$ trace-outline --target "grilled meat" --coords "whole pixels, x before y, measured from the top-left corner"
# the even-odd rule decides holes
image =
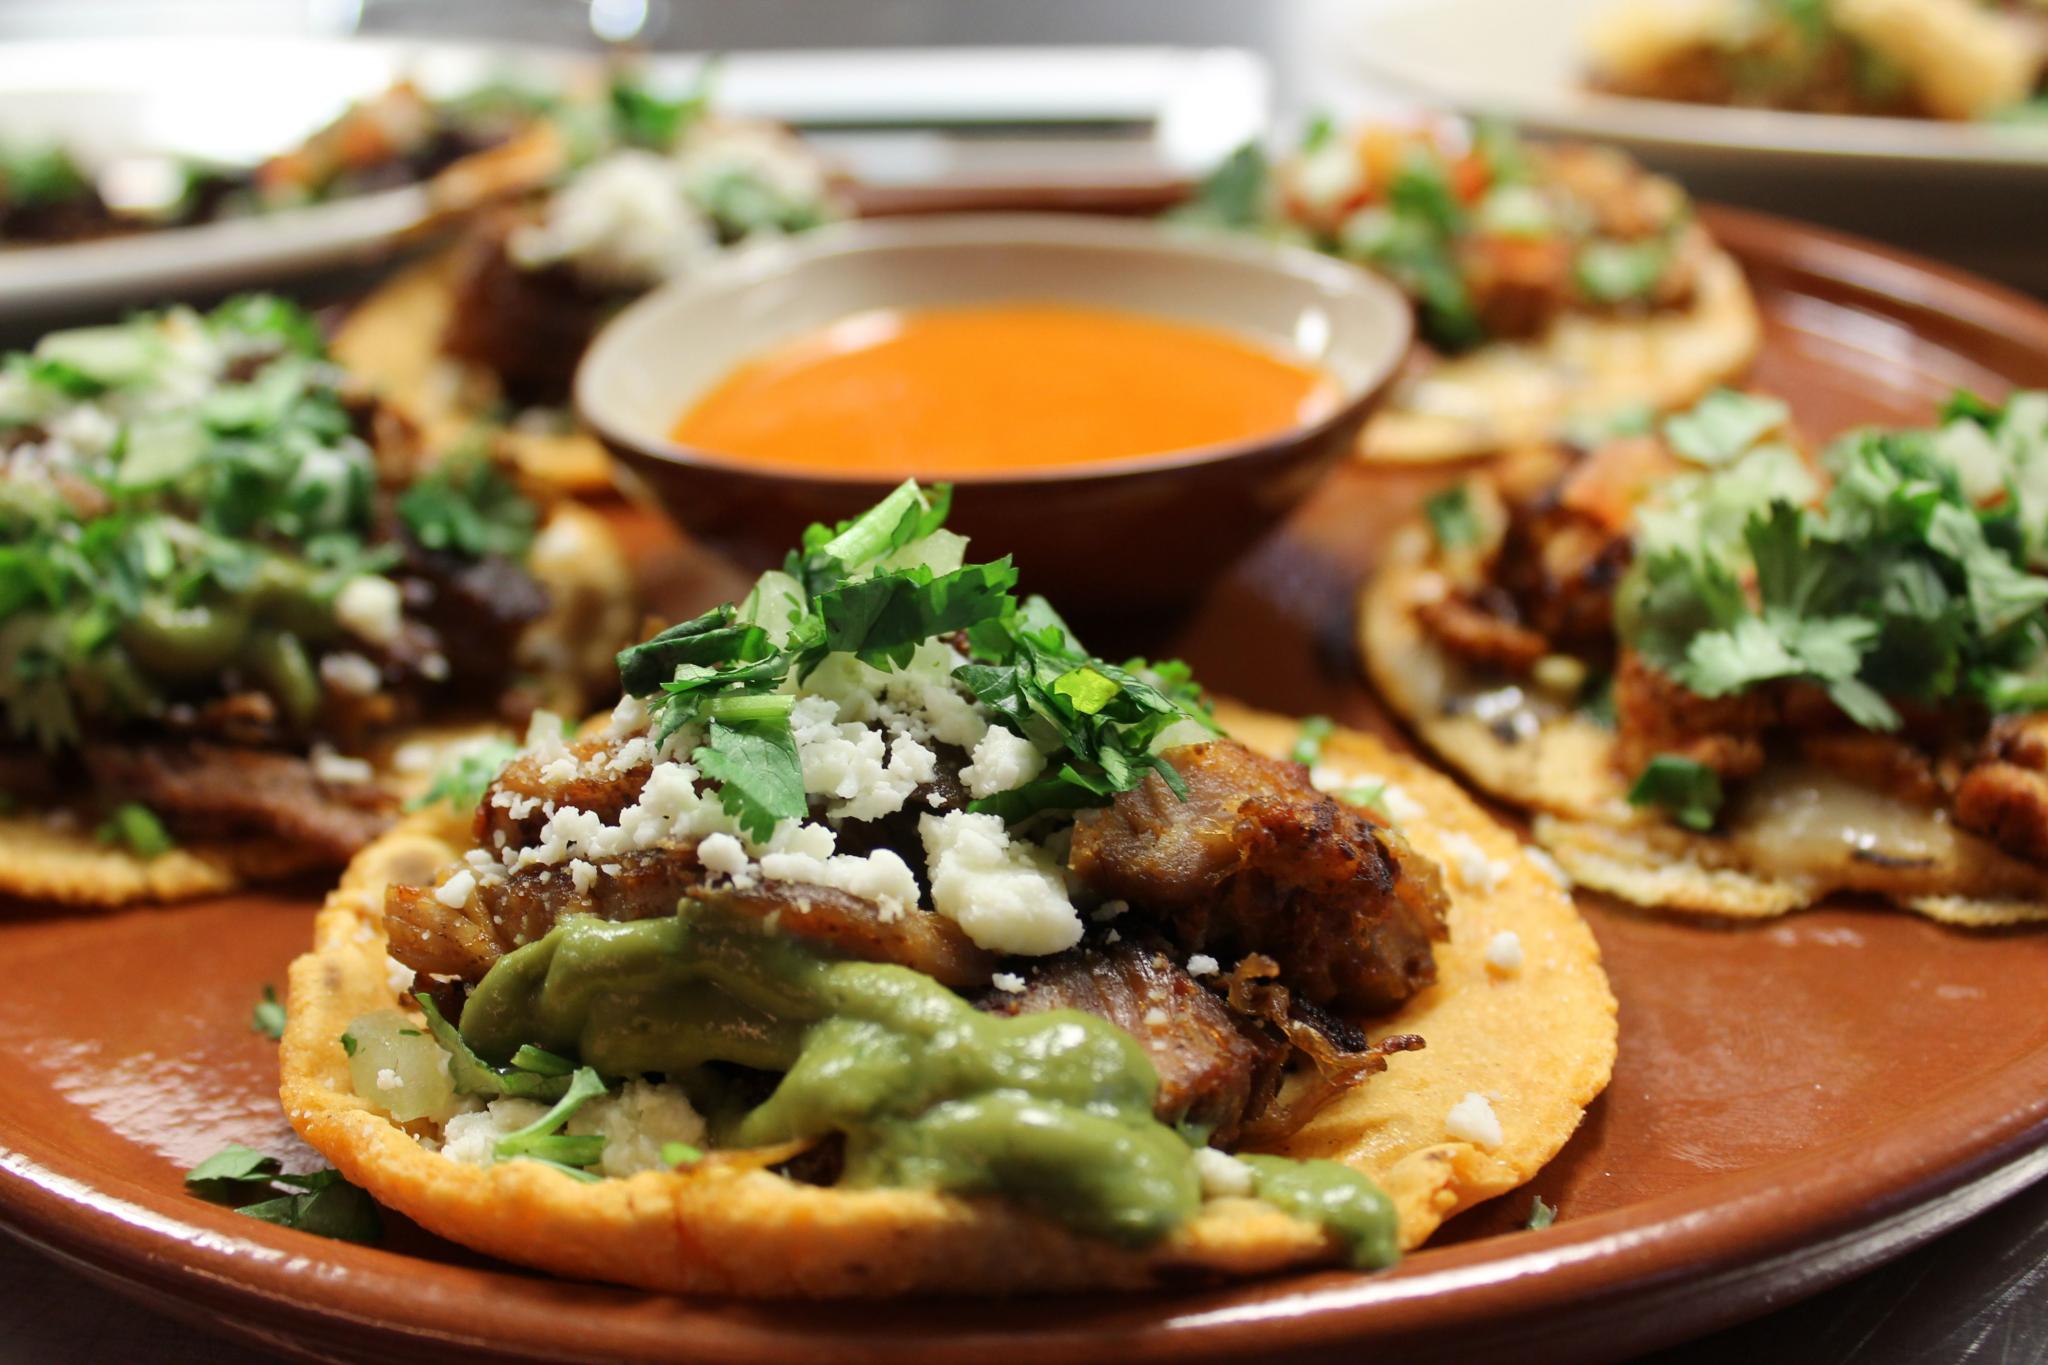
[[[998,958],[973,944],[954,922],[930,911],[912,908],[892,914],[873,901],[834,889],[796,882],[763,882],[748,888],[698,889],[690,893],[697,901],[725,912],[772,920],[778,930],[843,958],[905,966],[955,989],[970,989],[987,983]]]
[[[307,759],[291,753],[196,742],[87,746],[80,756],[96,788],[146,805],[182,836],[230,838],[261,834],[275,837],[333,864],[345,862],[391,823],[390,799],[374,785],[330,783],[318,777]]]
[[[598,733],[567,744],[566,755],[574,761],[574,774],[564,777],[544,777],[542,771],[558,759],[524,751],[507,763],[490,785],[474,816],[473,832],[480,847],[493,852],[502,847],[522,848],[535,843],[554,809],[573,808],[598,815],[608,824],[617,823],[621,812],[638,800],[651,770],[651,755],[632,761],[619,760],[615,740]]]
[[[1177,747],[1165,756],[1187,785],[1185,802],[1155,773],[1105,808],[1085,813],[1076,824],[1069,866],[1097,894],[1124,900],[1187,952],[1209,952],[1231,962],[1253,952],[1273,957],[1294,994],[1349,1015],[1391,1009],[1436,979],[1432,941],[1445,937],[1446,898],[1436,867],[1413,853],[1402,838],[1311,786],[1303,766],[1257,754],[1232,740]]]
[[[509,255],[507,241],[523,219],[511,211],[477,225],[458,251],[453,303],[442,345],[447,353],[495,374],[506,397],[522,405],[558,403],[566,398],[576,365],[604,318],[622,301],[589,287],[569,264],[558,264],[535,270],[522,269]]]
[[[500,957],[545,935],[562,917],[587,913],[616,923],[672,915],[684,893],[701,883],[704,874],[691,843],[625,853],[580,891],[567,869],[534,865],[512,871],[502,881],[484,880],[463,903],[451,907],[441,900],[433,887],[391,886],[386,893],[385,918],[393,958],[420,973],[479,980]]]
[[[1211,1131],[1211,1140],[1222,1147],[1234,1143],[1245,1121],[1263,1112],[1279,1086],[1291,1046],[1281,1038],[1234,1014],[1221,998],[1197,984],[1158,940],[1142,943],[1128,939],[1113,945],[1079,947],[1021,968],[1026,985],[1021,992],[990,991],[977,1002],[992,1013],[1015,1015],[1069,1007],[1101,1017],[1127,1032],[1143,1047],[1161,1078],[1154,1114],[1168,1124],[1188,1123]]]

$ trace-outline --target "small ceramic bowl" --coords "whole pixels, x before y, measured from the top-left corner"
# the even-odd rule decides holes
[[[952,527],[973,538],[981,555],[1015,555],[1024,591],[1044,593],[1064,609],[1092,617],[1150,612],[1184,604],[1300,501],[1346,452],[1411,342],[1411,307],[1387,282],[1310,251],[1143,221],[1047,214],[942,216],[858,222],[742,251],[713,269],[658,289],[626,309],[596,338],[576,375],[575,402],[582,419],[644,480],[691,536],[751,569],[777,564],[807,523],[839,521],[865,508],[901,479],[870,473],[775,469],[676,443],[668,434],[681,412],[740,363],[784,341],[863,310],[1032,301],[1124,310],[1219,328],[1323,367],[1339,388],[1337,405],[1318,420],[1256,439],[1072,467],[956,478]]]

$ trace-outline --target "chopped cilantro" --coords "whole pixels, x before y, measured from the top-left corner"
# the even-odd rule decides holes
[[[1216,227],[1246,230],[1258,228],[1265,218],[1271,173],[1266,155],[1256,143],[1248,143],[1236,149],[1202,181],[1189,203],[1174,210],[1176,219]]]
[[[1480,527],[1472,506],[1468,487],[1459,484],[1432,495],[1424,501],[1424,511],[1438,545],[1446,550],[1466,548],[1479,543]]]
[[[677,1141],[669,1141],[662,1144],[660,1151],[661,1160],[664,1165],[674,1167],[696,1163],[704,1160],[705,1154],[700,1148],[688,1143]]]
[[[1334,722],[1327,716],[1315,715],[1304,719],[1288,755],[1292,761],[1313,768],[1320,759],[1325,745],[1335,728]]]
[[[1533,1198],[1530,1212],[1525,1225],[1528,1230],[1537,1230],[1551,1226],[1555,1220],[1557,1212],[1556,1207],[1548,1203],[1538,1194]]]
[[[491,1098],[506,1096],[545,1101],[558,1100],[570,1090],[571,1078],[559,1075],[546,1075],[524,1070],[495,1068],[476,1055],[456,1027],[441,1014],[431,996],[423,993],[415,996],[415,1001],[424,1016],[429,1032],[449,1055],[449,1073],[457,1093]]]
[[[792,731],[786,720],[710,721],[707,741],[693,752],[693,761],[704,776],[719,783],[720,803],[756,841],[767,842],[780,820],[800,820],[808,813],[803,778]]]
[[[519,745],[506,737],[492,737],[468,746],[448,760],[436,774],[431,786],[407,803],[408,810],[420,809],[444,801],[457,809],[471,809],[481,802],[485,793],[504,767],[519,751]]]
[[[284,1006],[278,1001],[274,988],[267,984],[263,987],[262,997],[252,1010],[251,1029],[274,1040],[281,1040],[287,1020]]]
[[[1711,830],[1724,798],[1720,777],[1714,770],[1694,761],[1671,755],[1658,755],[1651,759],[1628,792],[1628,800],[1633,806],[1654,805],[1662,808],[1673,820],[1687,828],[1702,832]]]
[[[1338,793],[1339,798],[1348,803],[1366,808],[1391,823],[1393,817],[1386,800],[1388,784],[1383,779],[1345,789]]]
[[[1816,507],[1812,481],[1785,447],[1759,442],[1783,423],[1783,405],[1722,393],[1666,424],[1666,437],[1715,471],[1670,482],[1658,503],[1638,513],[1638,561],[1617,601],[1616,619],[1623,641],[1702,697],[1727,696],[1768,682],[1797,680],[1819,686],[1858,726],[1889,731],[1901,723],[1891,698],[1978,700],[1996,709],[2037,707],[2048,692],[2031,681],[2048,671],[2048,508],[2048,395],[2021,393],[1997,409],[1967,394],[1951,401],[1941,428],[1856,432],[1834,443],[1824,457],[1832,482]]]
[[[588,1100],[607,1094],[607,1086],[595,1070],[586,1067],[575,1070],[564,1092],[549,1110],[531,1123],[499,1138],[494,1146],[494,1155],[499,1161],[531,1156],[567,1166],[578,1167],[591,1165],[601,1158],[605,1139],[600,1135],[565,1135],[558,1131]]]
[[[1598,238],[1581,245],[1573,261],[1573,277],[1580,291],[1599,304],[1616,304],[1648,298],[1670,264],[1671,248],[1662,237],[1631,241]]]
[[[346,1056],[351,1057],[355,1056],[360,1043],[351,1032],[345,1032],[340,1035],[339,1040]]]
[[[537,521],[537,511],[500,467],[482,454],[471,450],[454,453],[400,494],[397,510],[413,537],[428,549],[453,553],[472,559],[489,556],[516,557],[523,555],[532,542]]]
[[[103,843],[120,845],[145,858],[154,858],[169,852],[176,847],[175,842],[155,813],[141,803],[130,801],[117,805],[103,824],[96,831],[96,838]]]
[[[284,1173],[280,1160],[236,1144],[203,1161],[186,1175],[185,1184],[192,1193],[211,1202],[229,1204],[245,1216],[325,1237],[364,1243],[375,1242],[381,1234],[381,1219],[376,1205],[366,1192],[348,1182],[332,1168],[303,1174]],[[243,1203],[260,1193],[271,1197]]]
[[[571,1060],[526,1043],[521,1046],[509,1061],[513,1068],[545,1076],[559,1076],[572,1074],[577,1069]]]

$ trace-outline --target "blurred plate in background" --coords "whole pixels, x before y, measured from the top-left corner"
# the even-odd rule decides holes
[[[1343,37],[1354,66],[1376,84],[1435,106],[1511,119],[1533,133],[1595,140],[1626,147],[1648,164],[1681,178],[1696,197],[1748,204],[1857,230],[2035,290],[2048,290],[2048,255],[2038,250],[2043,196],[2048,194],[2048,128],[2020,124],[1964,123],[1726,108],[1602,95],[1582,87],[1586,30],[1616,0],[1372,0],[1350,15]]]
[[[1158,194],[1184,184],[1263,128],[1271,95],[1264,61],[1237,49],[1129,48],[733,53],[718,57],[715,98],[721,111],[794,123],[871,194],[891,207],[912,206],[932,186],[998,206],[1023,194],[1040,203],[1049,192]],[[208,37],[0,44],[0,142],[56,141],[95,167],[125,158],[163,155],[244,164],[293,145],[359,100],[408,77],[431,95],[450,95],[495,79],[554,86],[594,69],[590,52],[432,41]],[[261,216],[84,243],[0,250],[0,321],[12,326],[90,310],[200,295],[373,262],[431,223],[425,189],[413,185]],[[700,55],[658,54],[643,63],[652,84],[685,88],[704,67]]]

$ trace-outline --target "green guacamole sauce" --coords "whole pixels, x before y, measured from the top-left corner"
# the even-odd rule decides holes
[[[989,1015],[922,974],[898,966],[829,960],[754,925],[686,906],[676,917],[618,924],[577,916],[501,960],[479,985],[462,1014],[462,1035],[481,1056],[502,1063],[523,1043],[575,1056],[606,1075],[658,1072],[680,1080],[712,1060],[784,1074],[768,1099],[736,1119],[730,1142],[749,1147],[840,1132],[846,1141],[845,1183],[1003,1196],[1085,1233],[1136,1246],[1160,1240],[1196,1212],[1202,1199],[1189,1141],[1153,1117],[1158,1075],[1136,1040],[1097,1016],[1067,1009],[1015,1016]],[[1328,1227],[1360,1266],[1384,1266],[1395,1258],[1392,1206],[1367,1178],[1335,1163],[1253,1157],[1258,1194],[1286,1212]]]

